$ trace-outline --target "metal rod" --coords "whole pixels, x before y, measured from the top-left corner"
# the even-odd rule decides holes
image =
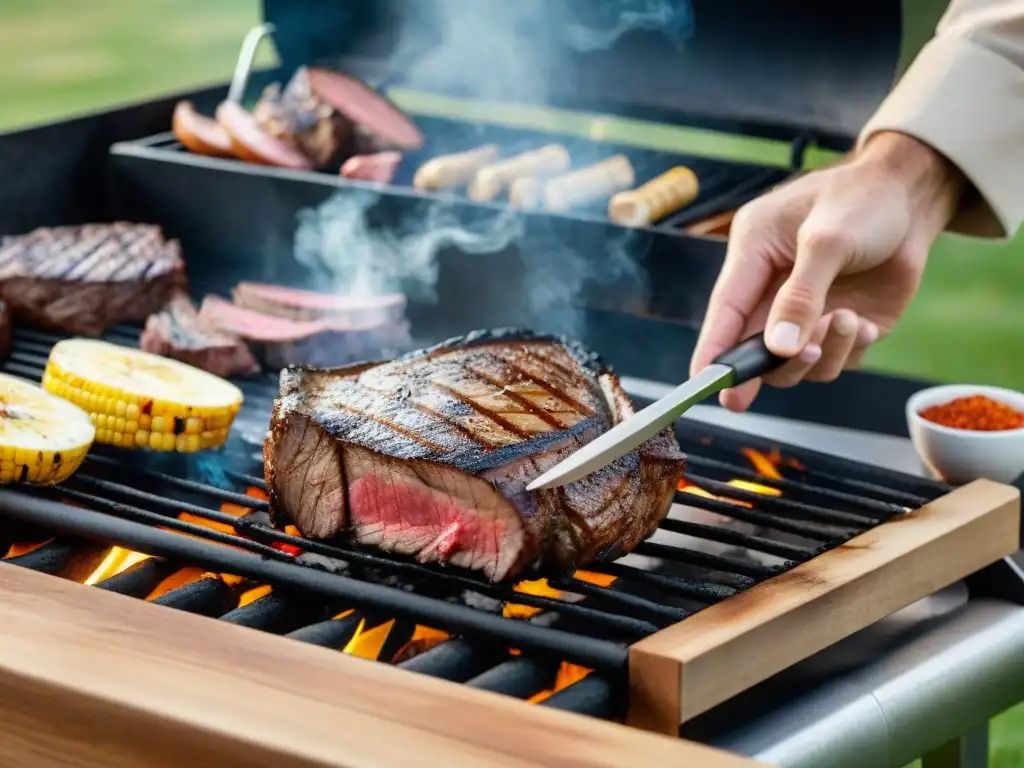
[[[682,621],[690,613],[683,609],[661,605],[637,596],[622,593],[575,578],[563,578],[561,579],[549,579],[549,585],[557,589],[586,596],[598,602],[603,602],[631,615],[642,617],[651,617],[670,622]]]
[[[783,491],[798,492],[842,502],[884,515],[898,514],[904,511],[905,506],[873,498],[800,482],[787,478],[769,478],[749,469],[723,461],[692,454],[687,454],[687,465],[719,471],[736,478],[754,482]]]
[[[266,23],[251,29],[246,35],[243,41],[227,96],[228,100],[237,103],[241,103],[250,77],[256,52],[263,38],[273,33],[276,29],[273,24]]]
[[[353,612],[340,618],[324,621],[309,625],[288,633],[287,637],[321,647],[343,649],[354,636],[363,617],[357,612]]]
[[[718,584],[677,578],[639,569],[628,565],[617,563],[606,563],[599,566],[599,572],[625,579],[629,582],[653,587],[668,593],[709,605],[716,603],[737,593],[738,590],[732,587]]]
[[[409,660],[398,664],[398,668],[459,683],[467,681],[509,657],[507,651],[500,647],[479,645],[460,638],[446,641],[431,649]]]
[[[425,597],[394,588],[368,583],[302,566],[269,559],[225,546],[218,556],[226,572],[259,582],[305,589],[359,608],[388,612],[396,618],[417,621],[449,632],[473,635],[549,658],[564,659],[593,669],[622,670],[627,665],[628,651],[626,646],[493,615],[471,608]],[[2,514],[24,521],[37,523],[66,534],[116,544],[149,554],[189,562],[202,563],[209,555],[205,544],[192,538],[85,509],[74,509],[70,515],[65,505],[44,498],[25,495],[22,503],[4,509]]]
[[[668,546],[653,542],[642,542],[633,549],[634,553],[716,570],[725,573],[733,573],[759,580],[767,579],[780,573],[782,568],[766,566],[721,555],[713,555],[684,548]]]
[[[791,521],[777,515],[749,508],[742,505],[685,492],[676,492],[675,503],[704,510],[740,521],[800,536],[811,541],[824,542],[847,538],[846,527],[830,529],[819,524],[799,521]]]
[[[617,716],[616,703],[621,703],[622,699],[616,696],[616,688],[610,681],[599,675],[591,674],[581,680],[553,694],[541,702],[541,706],[564,710],[606,719]]]
[[[746,534],[720,527],[667,518],[659,526],[663,530],[730,545],[734,545],[792,560],[805,561],[819,553],[821,548],[814,549],[781,543],[763,537]]]
[[[839,511],[795,501],[780,497],[767,495],[741,489],[726,483],[687,473],[686,480],[717,496],[724,496],[740,501],[748,502],[764,508],[784,510],[789,513],[797,513],[805,519],[854,527],[869,528],[877,524],[876,519],[857,514]]]
[[[467,686],[525,699],[551,687],[554,682],[557,671],[557,665],[528,658],[516,657],[494,667],[466,681]]]

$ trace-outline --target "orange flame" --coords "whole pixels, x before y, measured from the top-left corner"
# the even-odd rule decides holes
[[[366,659],[373,660],[378,659],[389,634],[395,623],[393,619],[367,630],[365,619],[361,619],[355,634],[343,649],[344,653]]]
[[[35,551],[45,545],[53,541],[52,538],[39,542],[13,543],[9,547],[3,559],[19,557],[29,554]]]
[[[552,688],[541,691],[526,700],[530,703],[538,703],[543,701],[555,693],[583,679],[590,674],[592,670],[567,662],[562,662],[559,668],[554,682]]]
[[[115,546],[111,548],[104,559],[96,569],[82,582],[87,585],[94,585],[106,579],[126,571],[133,566],[150,558],[150,555]]]

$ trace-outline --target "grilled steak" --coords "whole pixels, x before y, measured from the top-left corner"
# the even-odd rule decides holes
[[[291,365],[336,366],[396,353],[409,347],[408,324],[394,322],[358,325],[337,320],[296,320],[267,314],[234,304],[211,294],[204,298],[199,314],[200,322],[207,326],[242,338],[266,370],[279,370]]]
[[[253,374],[259,371],[258,363],[246,345],[239,337],[203,326],[192,302],[185,293],[177,293],[163,310],[150,316],[147,320],[140,339],[140,346],[145,351],[182,361],[222,377]]]
[[[115,223],[38,229],[26,235],[0,237],[0,298],[7,302],[14,317],[38,327],[87,336],[98,336],[115,323],[145,320],[149,315],[163,307],[174,292],[188,288],[178,241],[165,240],[158,226],[119,222]]]
[[[480,572],[494,581],[531,574],[564,573],[593,561],[625,554],[654,530],[669,510],[685,461],[670,429],[597,473],[559,489],[527,493],[524,488],[535,477],[634,412],[616,377],[596,357],[573,342],[514,330],[476,332],[380,365],[371,363],[330,370],[303,368],[284,370],[264,450],[266,478],[276,525],[294,523],[305,536],[321,540],[343,535],[359,544]]]
[[[368,326],[392,322],[403,323],[406,300],[402,294],[389,294],[371,297],[347,297],[256,282],[239,282],[233,291],[232,298],[236,305],[274,316],[296,320],[329,320],[351,325]]]

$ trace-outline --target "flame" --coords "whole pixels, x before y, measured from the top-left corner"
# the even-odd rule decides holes
[[[11,544],[3,558],[3,559],[19,557],[29,554],[54,540],[51,538],[40,542],[24,542]]]
[[[583,679],[593,670],[567,662],[562,662],[556,674],[555,680],[551,689],[546,689],[535,694],[526,700],[530,703],[538,703],[545,700],[555,693]]]
[[[546,579],[520,581],[514,586],[514,590],[519,593],[558,599],[563,595],[562,591],[551,587]],[[529,619],[543,610],[536,607],[512,603],[507,603],[503,608],[503,614],[504,618]],[[578,570],[572,575],[577,579],[602,587],[608,587],[615,581],[616,577],[601,573],[582,570]]]
[[[271,585],[263,585],[246,591],[240,596],[238,607],[242,607],[271,594],[272,590]]]
[[[779,448],[775,447],[769,454],[765,454],[756,450],[748,448],[743,448],[742,452],[758,474],[764,477],[776,480],[784,479],[778,468],[783,462]]]
[[[131,567],[150,558],[150,555],[115,546],[109,552],[97,568],[82,582],[87,585],[94,585],[102,581],[125,571]]]
[[[150,594],[147,599],[152,600],[166,593],[204,577],[208,573],[204,569],[192,567],[189,567],[180,569],[163,580]]]
[[[344,648],[344,653],[366,659],[373,660],[378,659],[389,634],[395,623],[393,619],[367,630],[365,619],[361,619],[354,635]]]

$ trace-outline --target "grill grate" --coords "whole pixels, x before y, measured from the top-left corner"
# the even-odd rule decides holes
[[[794,449],[782,469],[744,466],[743,451],[763,465],[774,446],[744,435],[683,420],[676,431],[690,457],[685,488],[676,495],[678,503],[711,514],[707,523],[670,516],[654,537],[617,562],[596,564],[570,578],[552,579],[538,594],[489,583],[472,575],[335,543],[311,542],[272,528],[265,500],[244,492],[265,490],[257,447],[236,435],[218,455],[167,456],[139,453],[116,453],[98,445],[77,473],[58,489],[0,489],[0,513],[16,523],[0,524],[0,553],[14,543],[34,540],[18,527],[24,523],[42,545],[28,552],[13,547],[4,562],[83,581],[113,545],[152,556],[94,585],[103,589],[327,647],[341,648],[375,628],[384,638],[375,657],[412,670],[523,698],[551,689],[564,661],[594,672],[542,700],[543,704],[601,716],[613,716],[614,691],[624,683],[629,644],[840,544],[887,519],[945,493],[946,485]],[[3,371],[38,381],[56,335],[20,329]],[[247,399],[237,422],[265,427],[277,384],[270,376],[241,383]],[[187,567],[207,574],[152,597],[154,591]],[[127,346],[138,344],[138,329],[117,326],[104,338]],[[418,639],[427,650],[406,660],[395,656]],[[425,640],[416,633],[425,627],[434,632]],[[511,604],[521,616],[507,616]]]

